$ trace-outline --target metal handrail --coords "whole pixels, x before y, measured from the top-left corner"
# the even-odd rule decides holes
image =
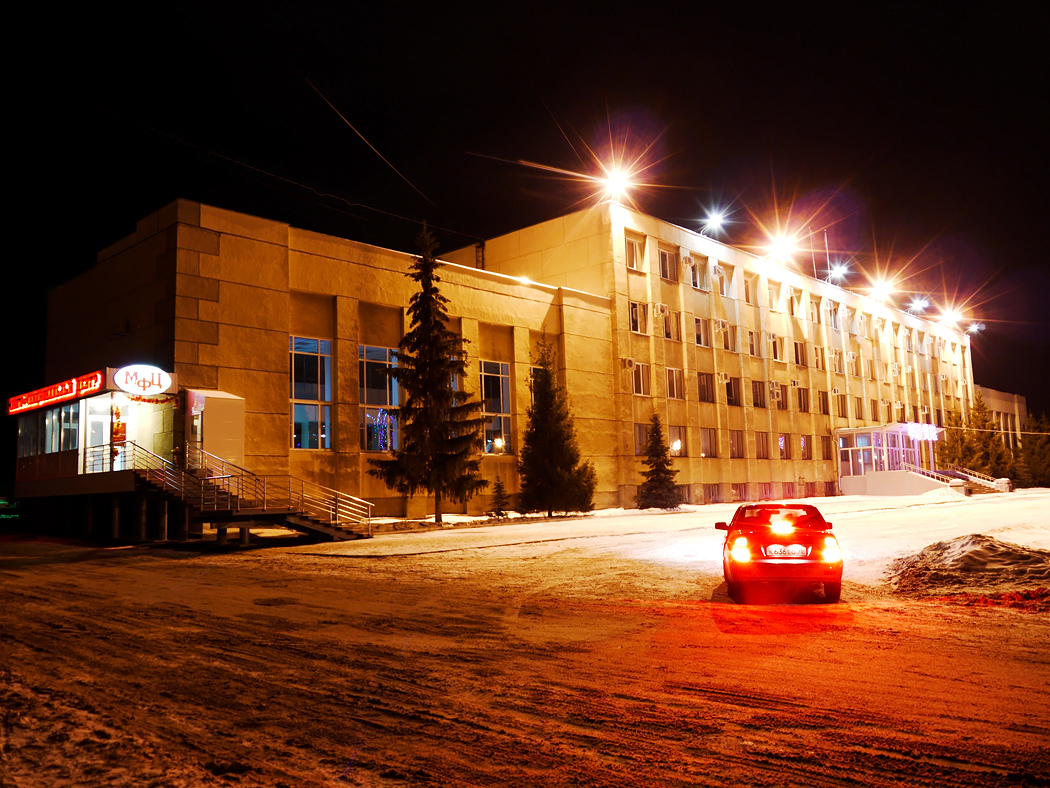
[[[85,473],[126,470],[136,471],[202,512],[211,512],[257,510],[299,514],[314,520],[337,527],[348,525],[366,525],[369,537],[373,535],[371,520],[372,503],[345,493],[287,475],[258,475],[198,449],[188,452],[188,458],[197,469],[206,471],[209,475],[201,477],[139,446],[133,440],[118,444],[108,444],[88,448],[85,453]]]
[[[919,474],[938,481],[945,484],[949,484],[954,478],[908,463],[901,463],[901,468],[907,471]]]
[[[959,466],[953,463],[948,463],[946,469],[954,471],[969,478],[975,482],[984,484],[987,486],[995,486],[996,481],[995,477]]]

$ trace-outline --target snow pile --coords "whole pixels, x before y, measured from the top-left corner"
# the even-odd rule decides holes
[[[1043,586],[1050,583],[1050,551],[1017,545],[980,534],[972,534],[931,544],[919,552],[893,561],[889,568],[889,580],[899,593],[924,594],[941,593],[962,588],[973,589],[993,589]]]

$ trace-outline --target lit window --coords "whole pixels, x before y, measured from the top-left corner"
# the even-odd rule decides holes
[[[670,425],[668,429],[669,449],[670,456],[677,457],[687,456],[686,434],[687,430],[686,426]]]
[[[297,449],[330,449],[332,388],[331,369],[331,341],[292,336],[290,342],[291,447]]]
[[[362,451],[390,451],[399,449],[399,440],[397,419],[389,410],[399,404],[398,382],[387,374],[389,369],[396,366],[396,353],[395,349],[359,345],[359,413],[360,447]]]
[[[512,448],[511,440],[510,417],[511,410],[509,364],[493,361],[481,361],[481,394],[484,405],[482,414],[490,419],[484,430],[484,453],[510,453]]]

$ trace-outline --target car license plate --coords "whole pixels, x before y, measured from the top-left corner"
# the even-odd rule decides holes
[[[771,557],[790,557],[794,558],[806,556],[807,550],[805,546],[800,544],[784,545],[775,545],[768,545],[766,549],[766,554]]]

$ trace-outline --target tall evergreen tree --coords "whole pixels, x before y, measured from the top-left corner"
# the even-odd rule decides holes
[[[678,507],[682,501],[681,490],[674,484],[678,471],[673,469],[668,446],[665,439],[662,424],[655,409],[651,417],[644,462],[647,467],[642,473],[644,480],[637,490],[636,501],[640,509],[661,508],[668,509]]]
[[[1044,414],[1037,417],[1030,413],[1021,438],[1019,456],[1019,482],[1020,486],[1039,487],[1050,487],[1050,419]]]
[[[442,523],[442,505],[445,498],[460,502],[468,500],[488,484],[481,476],[480,460],[481,431],[487,419],[478,415],[483,405],[455,384],[466,375],[465,340],[448,328],[447,299],[440,293],[435,240],[425,225],[418,240],[421,253],[415,260],[408,275],[420,288],[410,299],[411,328],[399,343],[396,355],[397,363],[387,373],[396,380],[404,396],[404,404],[390,410],[400,423],[400,447],[389,460],[370,460],[369,475],[382,480],[391,488],[411,496],[422,490],[435,496],[435,522]]]
[[[975,393],[973,406],[968,423],[970,431],[970,441],[973,451],[972,464],[963,466],[997,478],[1009,477],[1012,473],[1013,458],[1009,449],[1005,446],[1002,433],[991,417],[979,388]]]
[[[936,452],[937,466],[945,470],[950,463],[964,467],[970,467],[967,463],[972,461],[974,453],[962,415],[955,408],[947,411],[945,419],[945,431],[942,438],[936,445]]]
[[[567,395],[558,381],[553,346],[544,334],[537,348],[531,380],[532,402],[527,412],[527,423],[519,460],[520,483],[519,508],[522,512],[545,511],[549,518],[556,511],[591,511],[597,482],[596,471],[591,463],[582,461]]]

